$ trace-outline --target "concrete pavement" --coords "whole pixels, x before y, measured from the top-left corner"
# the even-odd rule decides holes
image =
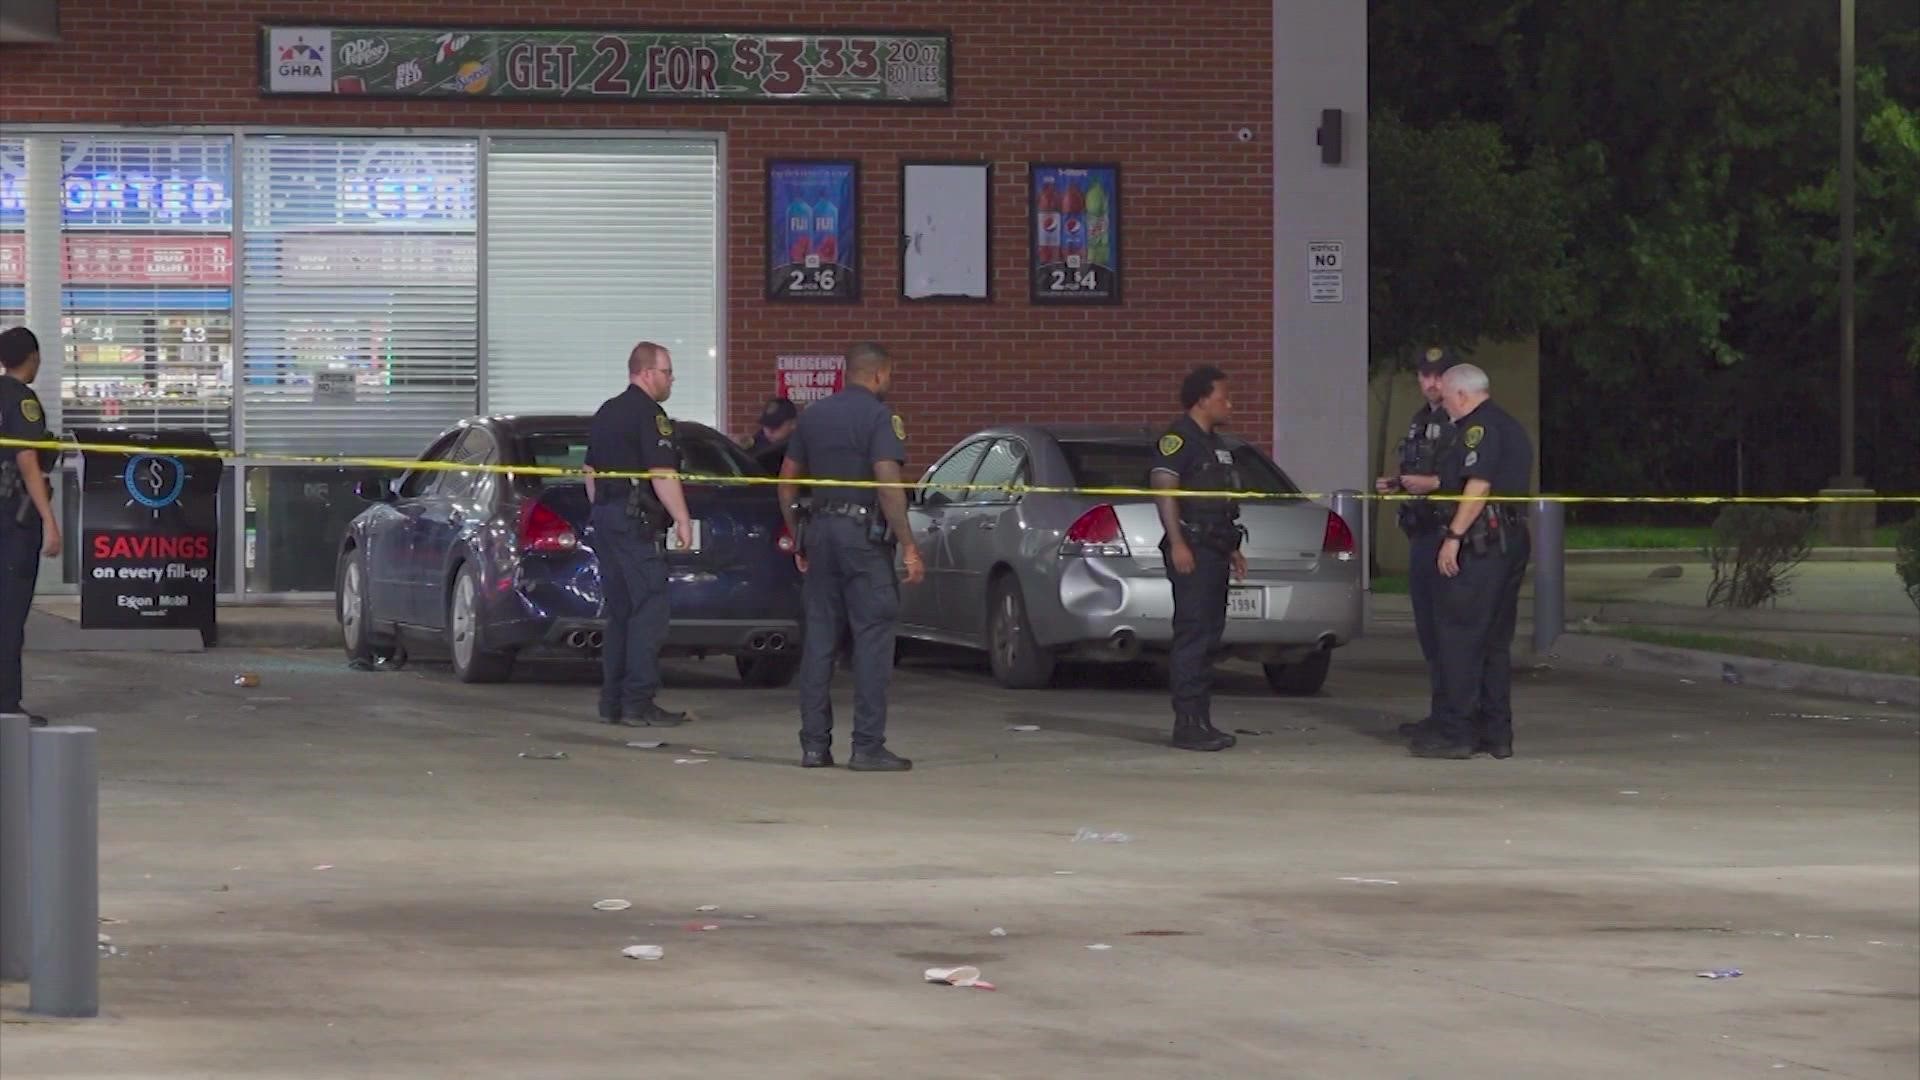
[[[1166,750],[1164,685],[1094,668],[1045,693],[1006,693],[967,663],[912,661],[897,679],[893,745],[919,762],[903,777],[795,769],[791,692],[742,690],[724,663],[673,665],[668,703],[703,715],[676,732],[616,732],[589,723],[594,689],[575,673],[472,688],[427,665],[381,674],[346,672],[336,651],[30,657],[32,702],[57,716],[102,728],[103,911],[121,955],[103,962],[103,1019],[52,1023],[20,1015],[24,987],[6,987],[0,1072],[9,1077],[741,1077],[1796,1076],[1913,1077],[1920,1055],[1920,728],[1911,712],[1629,674],[1550,670],[1521,678],[1519,756],[1507,763],[1414,761],[1392,739],[1392,723],[1419,714],[1426,682],[1404,636],[1386,633],[1340,655],[1323,697],[1279,700],[1249,671],[1232,676],[1217,709],[1221,725],[1271,731],[1218,756]],[[927,986],[923,968],[977,963],[997,993]],[[1131,833],[1129,844],[1074,844],[1080,826]],[[625,961],[620,948],[662,944],[665,960]],[[624,913],[591,910],[602,897],[633,901]],[[1695,973],[1722,967],[1745,975],[1716,983]],[[256,690],[231,685],[239,670],[261,674]],[[673,744],[657,752],[622,745],[651,737]]]

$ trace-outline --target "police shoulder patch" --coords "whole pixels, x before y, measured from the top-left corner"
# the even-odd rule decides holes
[[[1464,443],[1469,448],[1477,447],[1483,438],[1484,428],[1478,424],[1468,428],[1464,435]]]
[[[904,440],[906,437],[905,427],[902,418],[897,414],[893,414],[891,418],[891,423],[893,432],[898,439]]]
[[[1162,456],[1171,457],[1178,453],[1184,444],[1183,440],[1179,435],[1170,433],[1159,439],[1158,448]]]
[[[661,436],[670,438],[673,434],[673,425],[669,418],[663,414],[656,415],[656,428]]]
[[[44,415],[40,402],[31,398],[22,401],[20,407],[21,414],[28,422],[37,423],[41,421]]]

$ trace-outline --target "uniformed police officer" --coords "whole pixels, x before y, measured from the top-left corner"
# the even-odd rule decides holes
[[[592,523],[601,575],[605,618],[599,715],[603,722],[627,726],[676,726],[687,721],[688,715],[661,709],[654,700],[660,687],[658,656],[668,630],[667,561],[661,546],[669,524],[683,550],[691,545],[691,524],[681,483],[673,473],[678,467],[672,423],[660,405],[670,397],[674,374],[669,350],[650,341],[635,345],[628,359],[629,386],[601,405],[590,424],[586,459]],[[646,483],[620,478],[596,478],[593,473],[649,473]]]
[[[1414,736],[1410,752],[1419,757],[1465,759],[1481,751],[1502,759],[1512,756],[1511,645],[1515,632],[1519,593],[1531,550],[1523,502],[1488,502],[1488,496],[1524,496],[1529,490],[1534,451],[1520,423],[1490,398],[1490,381],[1483,370],[1463,363],[1450,369],[1442,380],[1443,403],[1459,429],[1441,463],[1442,490],[1461,495],[1445,531],[1435,563],[1442,577],[1436,597],[1437,632],[1443,696],[1431,730]]]
[[[1235,737],[1212,726],[1210,714],[1212,655],[1224,635],[1230,578],[1244,579],[1247,565],[1239,547],[1243,536],[1236,503],[1224,498],[1158,496],[1156,500],[1164,532],[1161,548],[1172,587],[1174,606],[1170,674],[1175,723],[1171,744],[1178,749],[1216,752],[1236,745]],[[1242,487],[1232,454],[1215,432],[1232,416],[1226,373],[1215,366],[1196,367],[1181,383],[1181,404],[1187,412],[1160,437],[1150,479],[1152,488],[1200,491],[1235,491]]]
[[[1397,522],[1409,539],[1409,592],[1419,643],[1430,673],[1430,704],[1423,720],[1400,725],[1400,733],[1410,738],[1430,728],[1441,698],[1434,605],[1435,591],[1441,578],[1436,564],[1441,535],[1452,506],[1421,499],[1398,502]],[[1450,351],[1435,346],[1426,350],[1415,367],[1425,403],[1413,415],[1400,445],[1397,471],[1375,480],[1376,493],[1426,496],[1439,488],[1438,457],[1455,429],[1441,401],[1441,376],[1458,362]]]
[[[779,498],[790,532],[801,540],[796,562],[803,574],[804,634],[799,673],[802,767],[831,767],[833,715],[830,688],[842,627],[851,629],[855,698],[850,769],[860,771],[906,771],[913,763],[886,748],[887,691],[892,671],[899,592],[893,557],[898,545],[908,587],[922,582],[925,567],[908,525],[905,490],[901,487],[863,488],[821,485],[822,480],[899,482],[905,458],[903,421],[885,405],[892,379],[892,360],[879,344],[863,343],[850,348],[846,360],[846,389],[811,405],[800,417],[780,471]],[[789,481],[804,477],[813,485],[804,515],[798,506],[798,485]]]
[[[47,472],[58,458],[53,451],[8,446],[0,449],[0,715],[28,715],[31,726],[46,726],[46,718],[26,712],[22,704],[23,686],[22,656],[27,618],[33,601],[41,559],[59,556],[63,539],[52,509]],[[38,442],[48,438],[43,407],[31,385],[42,364],[37,336],[22,326],[0,334],[0,437]]]

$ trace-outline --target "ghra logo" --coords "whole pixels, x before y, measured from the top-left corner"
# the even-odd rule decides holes
[[[333,61],[331,32],[324,29],[308,28],[273,28],[270,32],[269,53],[272,63],[268,88],[274,92],[323,93],[332,91]]]
[[[315,45],[307,43],[303,35],[290,44],[283,44],[279,49],[279,59],[284,64],[311,61],[317,64],[325,61],[325,45]]]
[[[186,470],[179,458],[141,453],[130,460],[123,476],[125,486],[134,503],[156,512],[175,504],[183,493],[186,479]]]
[[[338,56],[341,66],[349,68],[361,68],[374,66],[386,59],[390,51],[387,42],[381,39],[368,38],[355,40],[340,47]]]

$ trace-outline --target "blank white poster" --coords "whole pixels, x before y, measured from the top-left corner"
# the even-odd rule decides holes
[[[988,214],[989,166],[985,164],[908,164],[904,170],[903,215],[905,252],[902,292],[907,299],[959,298],[980,299],[988,298]]]

